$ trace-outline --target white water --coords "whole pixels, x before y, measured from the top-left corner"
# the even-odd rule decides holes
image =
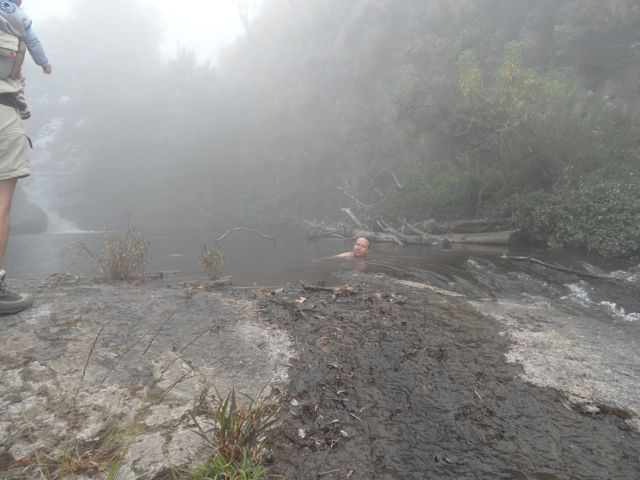
[[[72,169],[76,167],[77,161],[67,158],[55,158],[49,148],[59,132],[62,123],[60,119],[54,119],[43,127],[37,136],[33,136],[33,149],[29,152],[32,171],[32,175],[21,182],[23,188],[28,200],[43,210],[46,214],[49,220],[47,233],[77,233],[81,231],[76,224],[63,218],[56,209],[55,199],[60,197],[65,191],[65,183]]]
[[[590,307],[594,307],[603,311],[617,318],[620,318],[629,321],[635,321],[640,320],[640,313],[636,312],[627,313],[624,308],[611,301],[594,301],[590,296],[583,284],[577,283],[567,285],[571,293],[568,295],[561,298],[565,299],[569,299],[583,306]],[[629,272],[625,272],[629,277]]]

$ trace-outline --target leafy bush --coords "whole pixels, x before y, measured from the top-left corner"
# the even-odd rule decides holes
[[[406,217],[410,220],[423,220],[428,218],[445,219],[455,219],[473,217],[486,207],[492,200],[492,186],[493,180],[487,172],[475,174],[465,170],[452,167],[428,166],[422,168],[418,168],[404,174],[401,179],[402,189],[394,186],[387,190],[379,212],[385,217],[394,219],[399,216]]]
[[[599,170],[573,187],[565,187],[552,194],[538,192],[519,199],[514,218],[515,223],[525,231],[533,241],[547,244],[551,247],[560,247],[583,248],[609,257],[614,256],[631,255],[640,251],[640,172],[630,172],[624,177],[610,177],[603,170]]]
[[[553,71],[537,72],[523,65],[524,47],[517,41],[505,43],[484,25],[467,27],[456,39],[417,43],[408,53],[418,67],[410,81],[404,83],[396,99],[400,124],[404,126],[412,146],[421,151],[424,166],[408,171],[405,188],[383,199],[385,213],[408,216],[408,212],[420,217],[451,218],[484,214],[495,206],[510,202],[514,196],[536,191],[555,192],[560,184],[577,190],[582,178],[613,164],[631,164],[638,151],[637,126],[630,116],[621,114],[609,100],[583,88],[574,73]],[[529,213],[540,216],[532,233],[535,239],[552,241],[548,231],[557,229],[547,223],[561,221],[548,218],[551,212],[541,212],[540,208]],[[577,244],[582,242],[565,232],[561,239]],[[548,198],[544,208],[559,206]],[[535,221],[522,216],[522,223]],[[607,246],[593,246],[599,250],[607,250]]]

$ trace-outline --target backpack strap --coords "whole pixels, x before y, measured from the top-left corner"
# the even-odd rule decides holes
[[[0,104],[11,107],[17,109],[19,108],[15,93],[0,93]]]

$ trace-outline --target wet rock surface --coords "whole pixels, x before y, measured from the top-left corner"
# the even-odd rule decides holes
[[[12,284],[30,290],[37,298],[33,308],[18,315],[0,318],[3,333],[0,342],[1,383],[0,388],[0,477],[7,479],[39,478],[59,467],[56,462],[77,462],[76,476],[69,474],[68,478],[102,478],[97,471],[113,460],[121,461],[118,479],[153,478],[172,466],[184,465],[199,459],[203,453],[203,442],[194,432],[188,411],[211,399],[215,388],[223,395],[233,387],[255,396],[269,383],[277,385],[286,379],[290,345],[288,335],[258,319],[255,303],[241,298],[232,299],[213,293],[183,288],[165,288],[119,284],[94,283],[71,277],[55,276],[40,284]]]
[[[544,285],[534,289],[527,274],[505,276],[481,267],[475,285],[503,284],[502,295],[485,296],[485,289],[443,279],[429,283],[361,273],[345,273],[343,289],[306,289],[297,285],[275,290],[231,290],[215,293],[180,286],[164,287],[95,283],[67,276],[55,276],[40,284],[25,285],[38,297],[33,309],[1,320],[4,334],[0,342],[0,479],[42,478],[39,473],[64,458],[67,452],[124,452],[117,479],[170,479],[169,465],[181,466],[206,459],[207,452],[188,414],[211,400],[214,387],[224,393],[234,386],[253,395],[269,383],[282,396],[280,422],[269,432],[270,479],[377,479],[384,480],[437,478],[526,479],[635,479],[640,468],[639,374],[637,322],[604,322],[589,312],[550,297]],[[104,468],[98,475],[99,458],[74,458],[85,467],[64,478],[104,478]],[[106,441],[114,438],[126,447],[118,450]]]
[[[620,366],[615,357],[606,364],[592,364],[593,357],[576,353],[575,344],[562,345],[540,334],[531,355],[522,341],[524,317],[519,309],[484,309],[497,301],[473,299],[439,289],[365,275],[346,278],[352,288],[337,293],[294,289],[262,298],[271,323],[289,332],[297,351],[284,404],[284,419],[271,436],[274,478],[303,479],[382,479],[387,480],[436,478],[575,479],[635,479],[640,468],[640,440],[634,408],[640,395],[627,386],[637,385],[637,378],[628,378],[620,394],[601,395],[621,377],[605,373]],[[535,376],[527,376],[532,365],[551,371],[539,358],[548,347],[552,353],[555,374],[563,362],[572,362],[565,375],[582,394],[576,404],[575,393],[550,373],[551,380],[534,385]],[[527,328],[542,333],[545,315],[552,330],[554,310],[543,310]],[[637,371],[638,358],[625,358],[624,373]]]

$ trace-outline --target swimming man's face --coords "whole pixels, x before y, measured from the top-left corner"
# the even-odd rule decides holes
[[[352,252],[354,257],[363,257],[367,255],[369,248],[369,241],[365,238],[358,238],[353,248]]]

